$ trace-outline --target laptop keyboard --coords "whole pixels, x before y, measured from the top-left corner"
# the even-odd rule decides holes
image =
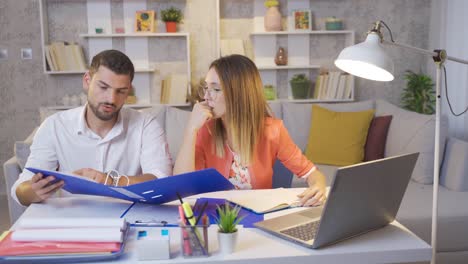
[[[314,239],[317,231],[318,226],[320,222],[321,221],[314,221],[287,229],[280,231],[280,233],[285,234],[292,237],[305,241],[308,241]]]

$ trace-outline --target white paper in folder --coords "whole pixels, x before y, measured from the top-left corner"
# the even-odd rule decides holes
[[[32,241],[46,241],[69,242],[122,242],[122,233],[120,228],[88,228],[84,229],[80,228],[58,228],[56,229],[29,229],[19,230],[13,231],[11,238],[14,241],[21,241],[25,242]]]
[[[68,228],[116,228],[123,229],[125,226],[125,218],[24,218],[26,219],[21,219],[17,226],[17,229],[45,229]]]

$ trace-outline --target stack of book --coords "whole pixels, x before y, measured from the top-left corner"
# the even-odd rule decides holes
[[[92,257],[111,257],[122,250],[125,241],[125,237],[128,226],[124,219],[119,218],[31,218],[20,220],[18,223],[15,230],[4,232],[0,237],[0,260],[17,260],[21,259],[26,260],[34,260],[39,257],[43,259],[48,257],[55,258],[61,257],[70,259],[71,258],[88,257],[91,261]]]
[[[61,42],[53,42],[49,45],[45,45],[45,55],[47,63],[48,69],[51,71],[85,71],[87,68],[83,52],[82,47],[78,45],[73,43]]]
[[[188,82],[188,78],[186,74],[171,74],[162,81],[161,94],[160,102],[163,104],[185,104],[187,101]]]
[[[330,71],[319,75],[316,80],[315,85],[313,98],[321,100],[334,99],[351,99],[354,84],[352,76],[346,73],[338,71]]]

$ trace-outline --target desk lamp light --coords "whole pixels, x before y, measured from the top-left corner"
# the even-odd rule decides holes
[[[448,56],[445,50],[436,50],[432,51],[418,48],[395,42],[390,29],[383,21],[377,21],[368,33],[365,41],[361,43],[343,49],[335,61],[335,65],[342,70],[356,76],[376,81],[392,81],[394,78],[394,67],[392,59],[385,53],[385,46],[394,46],[414,51],[421,54],[428,55],[432,57],[437,69],[436,74],[436,107],[435,112],[436,118],[435,135],[433,191],[432,226],[431,239],[432,255],[431,264],[435,263],[437,243],[436,237],[437,233],[438,190],[439,182],[439,162],[440,144],[439,140],[440,128],[440,115],[441,111],[440,104],[440,93],[441,69],[443,68],[446,74],[444,64],[446,60],[449,60],[468,65],[468,61]],[[385,26],[390,34],[391,41],[384,40],[381,30],[381,25]],[[466,110],[459,114],[455,114],[451,108],[449,100],[448,102],[452,113],[457,116],[463,114]],[[445,87],[447,90],[447,83]]]

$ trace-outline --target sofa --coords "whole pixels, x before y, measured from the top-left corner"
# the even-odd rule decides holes
[[[371,109],[375,109],[375,116],[392,115],[392,120],[388,129],[385,146],[385,157],[414,152],[420,153],[417,163],[397,216],[397,220],[421,238],[430,244],[431,234],[433,159],[434,161],[434,138],[435,116],[418,114],[401,109],[383,100],[369,100],[360,102],[333,104],[317,104],[320,106],[336,112],[355,112]],[[442,129],[440,137],[441,148],[441,180],[439,190],[439,203],[437,259],[439,263],[465,263],[468,256],[468,219],[468,191],[466,170],[463,157],[468,157],[468,143],[454,138],[447,138],[447,121],[442,118]],[[270,106],[275,116],[282,119],[292,138],[304,152],[307,145],[309,130],[314,123],[311,104],[301,104],[272,101]],[[174,160],[180,147],[185,125],[189,117],[189,109],[181,109],[162,105],[158,105],[141,111],[154,115],[165,130],[171,154]],[[28,147],[32,141],[32,135],[27,140],[15,143],[15,155],[4,164],[4,174],[6,178],[7,193],[10,194],[10,188],[20,173],[28,154]],[[305,187],[305,182],[293,176],[280,162],[276,162],[274,168],[273,187]],[[16,220],[26,208],[18,205],[8,194],[9,211],[12,223]],[[326,175],[329,184],[338,166],[317,164],[318,168]]]

